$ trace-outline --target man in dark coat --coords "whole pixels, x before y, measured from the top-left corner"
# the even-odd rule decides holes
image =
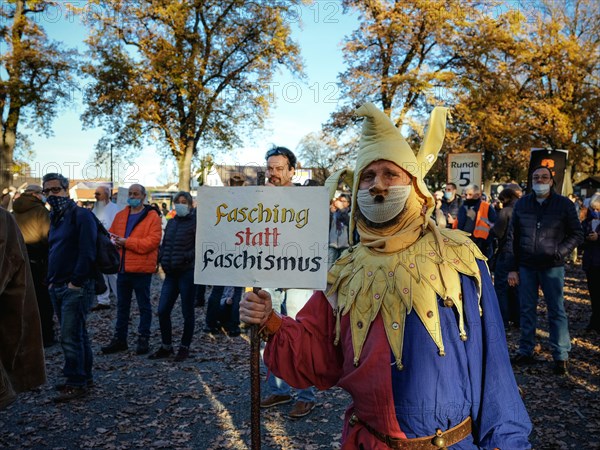
[[[457,220],[454,222],[453,227],[471,233],[471,238],[486,257],[491,258],[492,254],[492,241],[490,233],[491,228],[497,219],[496,213],[489,203],[483,200],[481,190],[478,185],[470,185],[465,188],[465,199],[462,206],[459,210]]]
[[[457,193],[457,187],[455,183],[449,182],[445,186],[444,195],[442,201],[441,209],[446,219],[446,228],[453,228],[454,221],[457,220],[458,214],[463,202],[461,197]]]
[[[554,365],[554,373],[558,375],[566,375],[568,355],[571,348],[567,317],[564,307],[564,270],[565,260],[577,246],[583,242],[583,231],[573,204],[569,199],[553,192],[554,181],[552,172],[546,167],[540,166],[534,170],[532,176],[533,192],[520,199],[514,206],[506,246],[512,257],[509,265],[511,269],[508,275],[509,286],[519,285],[520,321],[521,335],[517,354],[513,359],[513,364],[529,364],[534,362],[533,354],[537,322],[538,287],[541,287],[548,310],[549,337]]]
[[[517,286],[509,286],[507,281],[510,261],[510,256],[507,251],[505,245],[508,232],[508,228],[512,214],[514,205],[519,200],[519,194],[513,188],[505,188],[500,193],[498,199],[502,203],[502,207],[498,213],[498,217],[491,231],[493,238],[497,240],[497,249],[492,260],[488,263],[491,269],[494,273],[494,288],[496,292],[505,328],[509,326],[509,322],[513,322],[514,326],[519,327],[519,313],[518,290]]]
[[[21,196],[13,202],[13,213],[24,239],[27,249],[37,300],[40,316],[44,346],[48,347],[55,344],[54,325],[54,312],[48,291],[46,281],[48,266],[48,236],[50,225],[50,214],[45,206],[45,198],[42,193],[42,187],[38,185],[29,185]]]
[[[49,239],[48,278],[49,293],[60,324],[61,334],[61,343],[65,360],[63,371],[65,382],[56,385],[59,394],[52,399],[56,402],[69,401],[86,395],[89,387],[93,385],[93,376],[92,372],[93,356],[86,323],[95,295],[95,281],[98,273],[95,266],[96,254],[97,224],[91,210],[78,207],[68,194],[68,181],[63,175],[56,173],[49,173],[43,176],[43,191],[52,210]]]
[[[28,262],[27,251],[23,238],[13,217],[4,209],[0,207],[0,410],[15,400],[17,393],[45,384],[46,376],[40,323],[33,282]]]
[[[600,233],[600,194],[596,193],[591,198],[587,209],[586,218],[582,223],[585,239],[583,246],[584,251],[583,256],[582,267],[586,274],[589,294],[591,302],[592,312],[589,323],[586,327],[588,331],[595,331],[600,334],[600,241],[598,237]]]

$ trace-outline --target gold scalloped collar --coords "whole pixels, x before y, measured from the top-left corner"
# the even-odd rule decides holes
[[[360,244],[348,250],[337,260],[328,273],[328,282],[331,286],[327,294],[336,314],[336,346],[339,342],[341,316],[350,313],[350,324],[354,354],[354,364],[358,365],[362,349],[371,324],[381,311],[387,338],[395,357],[397,368],[402,369],[402,358],[405,318],[414,309],[438,348],[438,354],[445,355],[436,296],[441,296],[446,307],[455,307],[458,314],[460,338],[466,340],[465,326],[459,273],[477,278],[478,299],[481,295],[481,282],[477,259],[486,259],[465,232],[447,229],[427,230],[426,234],[405,250],[395,253],[383,254],[372,250]]]

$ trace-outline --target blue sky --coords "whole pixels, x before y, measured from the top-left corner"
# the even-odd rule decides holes
[[[311,132],[318,132],[321,126],[335,109],[339,95],[336,83],[338,73],[344,70],[342,59],[341,44],[343,37],[350,34],[357,24],[354,18],[343,14],[339,0],[322,0],[298,9],[299,18],[291,17],[295,38],[299,43],[305,63],[306,80],[295,79],[286,71],[278,72],[271,87],[275,103],[265,130],[258,130],[252,138],[247,140],[244,147],[228,153],[216,155],[216,163],[239,164],[262,164],[265,152],[273,143],[295,149],[302,137]],[[97,169],[92,160],[94,145],[103,133],[100,129],[83,130],[79,117],[84,110],[80,95],[75,92],[68,107],[60,111],[53,125],[54,136],[46,138],[31,134],[35,156],[32,166],[34,173],[39,176],[51,171],[60,171],[71,178],[93,178],[97,175],[109,176]],[[153,148],[147,148],[138,156],[115,168],[115,178],[120,178],[125,186],[135,181],[148,185],[163,183],[168,179],[173,179],[174,165],[173,161],[162,161]],[[85,29],[79,24],[79,20],[68,13],[66,8],[58,8],[48,11],[40,23],[46,30],[50,38],[64,42],[67,46],[83,48],[82,42],[85,37]]]

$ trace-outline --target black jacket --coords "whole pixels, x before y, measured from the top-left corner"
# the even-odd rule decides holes
[[[510,221],[512,216],[514,205],[517,201],[515,200],[508,203],[504,204],[502,209],[497,214],[497,219],[490,231],[492,238],[497,240],[497,249],[496,253],[504,253],[506,250],[506,243]]]
[[[189,214],[185,216],[176,216],[169,220],[165,229],[164,236],[159,251],[159,262],[166,274],[190,269],[194,268],[195,252],[196,220],[196,210],[191,210]]]
[[[447,201],[446,198],[443,198],[442,201],[441,209],[447,220],[447,215],[449,214],[455,219],[457,219],[459,211],[463,204],[463,200],[459,195],[455,195],[455,198],[450,202]],[[446,228],[452,228],[452,224],[447,222]]]
[[[592,225],[593,218],[590,209],[588,209],[586,218],[582,223],[582,225],[586,239],[583,245],[583,249],[582,268],[587,271],[593,268],[600,267],[600,240],[592,241],[588,240],[587,236],[592,232],[600,233],[600,224],[593,230]]]
[[[97,224],[91,210],[79,207],[69,198],[68,205],[59,213],[52,212],[51,217],[51,224],[49,234],[49,248],[47,281],[53,284],[70,282],[76,286],[82,286],[88,279],[96,279],[97,271],[95,264],[96,254]]]
[[[550,196],[544,200],[541,205],[537,200],[534,193],[525,196],[515,203],[509,228],[506,245],[506,252],[512,255],[510,267],[515,271],[521,266],[538,269],[545,269],[564,265],[565,258],[583,241],[583,232],[574,205],[569,199],[551,191]]]

